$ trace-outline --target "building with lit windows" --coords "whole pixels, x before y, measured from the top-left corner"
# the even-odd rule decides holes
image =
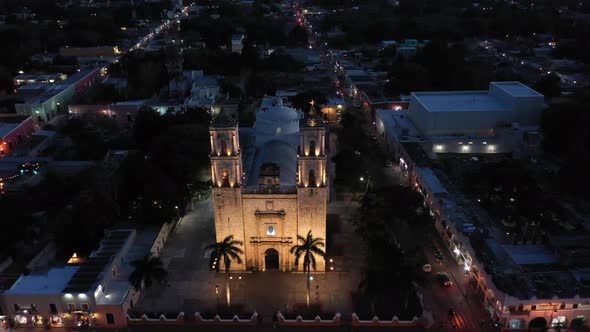
[[[314,237],[326,238],[326,210],[328,190],[326,146],[327,133],[321,114],[308,114],[283,106],[280,97],[265,97],[262,107],[256,113],[255,125],[251,128],[239,128],[235,116],[222,113],[217,116],[210,130],[211,142],[211,155],[212,189],[217,242],[230,235],[244,243],[243,265],[235,262],[231,266],[233,270],[259,270],[278,269],[282,271],[302,270],[302,266],[295,267],[293,255],[289,253],[290,248],[297,243],[297,235],[305,236],[311,229]],[[316,258],[318,272],[325,269],[324,259]]]
[[[551,236],[542,243],[526,243],[509,241],[500,225],[486,222],[447,189],[437,176],[435,170],[425,167],[417,167],[414,187],[421,193],[435,221],[435,227],[457,263],[463,266],[470,285],[469,291],[479,299],[490,316],[500,326],[511,329],[521,329],[570,328],[574,329],[586,327],[590,316],[590,287],[587,282],[590,278],[588,255],[590,248],[585,235],[563,235]]]
[[[65,80],[49,84],[45,83],[38,83],[28,84],[18,88],[16,98],[22,101],[15,104],[16,113],[21,115],[32,116],[35,123],[40,123],[48,121],[58,114],[66,111],[68,106],[79,96],[106,78],[107,74],[107,67],[98,67],[80,70]]]
[[[8,287],[0,291],[0,306],[5,322],[12,319],[16,327],[43,327],[49,325],[53,327],[80,328],[88,327],[119,328],[127,326],[127,313],[136,303],[141,293],[131,286],[128,279],[133,270],[131,262],[142,258],[149,254],[157,256],[168,233],[163,227],[160,232],[147,230],[139,232],[133,229],[118,229],[109,231],[102,240],[98,249],[86,257],[80,257],[75,253],[66,264],[37,268],[26,275],[22,275]]]

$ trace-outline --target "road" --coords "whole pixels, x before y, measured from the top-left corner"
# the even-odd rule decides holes
[[[424,297],[425,306],[433,311],[433,316],[437,322],[435,326],[441,330],[454,330],[469,331],[496,331],[492,326],[490,318],[483,309],[482,302],[478,299],[473,290],[468,284],[468,277],[465,275],[463,267],[456,263],[451,254],[444,246],[440,238],[435,232],[434,243],[439,249],[444,258],[444,262],[438,264],[434,256],[433,251],[429,246],[424,249],[425,254],[432,266],[432,272],[430,272],[424,287],[421,290]],[[446,272],[450,277],[453,283],[451,287],[446,287],[440,284],[436,279],[436,272]],[[449,317],[448,311],[451,307],[455,312],[454,317]]]

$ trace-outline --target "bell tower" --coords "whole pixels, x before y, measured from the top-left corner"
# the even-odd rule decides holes
[[[233,235],[234,239],[246,243],[245,239],[242,206],[242,187],[244,176],[242,168],[242,159],[239,141],[237,120],[232,119],[216,119],[210,129],[210,138],[211,150],[210,159],[211,165],[212,195],[215,218],[216,241],[220,242],[229,235]],[[234,261],[231,266],[231,270],[245,270],[246,265]],[[246,255],[247,246],[242,247]]]
[[[241,152],[239,145],[238,129],[237,124],[227,127],[214,126],[210,128],[212,180],[214,187],[241,187],[243,175],[242,170]]]
[[[298,234],[304,236],[310,229],[315,237],[319,237],[324,239],[324,243],[326,243],[326,221],[328,190],[326,142],[326,129],[321,114],[315,114],[314,103],[312,99],[310,113],[300,122],[300,143],[298,157],[297,189],[298,199]],[[325,261],[321,258],[317,260],[317,271],[323,271],[325,268]]]

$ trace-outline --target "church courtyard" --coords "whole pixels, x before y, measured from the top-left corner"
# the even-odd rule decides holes
[[[135,308],[139,311],[186,312],[207,312],[225,304],[225,274],[210,271],[208,264],[209,258],[203,248],[215,241],[215,229],[211,199],[197,204],[195,208],[186,214],[173,233],[160,256],[168,273],[168,281],[163,285],[156,284],[146,291]],[[343,313],[352,313],[351,291],[357,288],[359,280],[359,267],[362,261],[360,254],[360,241],[354,236],[353,227],[346,221],[356,206],[348,202],[336,201],[328,204],[328,225],[327,272],[312,274],[311,289],[311,305],[319,303],[323,311],[330,313],[339,312]],[[277,310],[289,312],[295,307],[305,306],[305,274],[274,271],[254,272],[232,273],[230,282],[232,306],[242,307],[244,312],[256,311],[268,318]]]

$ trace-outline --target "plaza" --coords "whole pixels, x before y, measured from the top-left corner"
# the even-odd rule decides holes
[[[208,200],[196,204],[193,210],[184,216],[171,236],[169,242],[160,255],[169,276],[166,284],[156,284],[144,291],[144,295],[135,307],[136,311],[153,312],[205,312],[216,309],[218,304],[225,305],[224,274],[210,271],[208,264],[209,259],[203,248],[215,241],[215,232],[212,203]],[[337,201],[328,205],[328,213],[342,215],[335,220],[340,222],[339,232],[333,235],[334,246],[342,247],[342,255],[333,257],[335,271],[313,273],[311,304],[320,303],[323,312],[330,313],[352,314],[350,292],[357,287],[359,280],[359,269],[352,269],[362,258],[359,250],[360,244],[345,216],[351,213],[355,206],[341,201]],[[277,310],[289,312],[295,307],[305,306],[305,274],[274,271],[265,272],[246,272],[232,273],[230,283],[233,305],[241,307],[243,312],[250,313],[255,311],[268,318]],[[328,261],[332,250],[328,248]]]

